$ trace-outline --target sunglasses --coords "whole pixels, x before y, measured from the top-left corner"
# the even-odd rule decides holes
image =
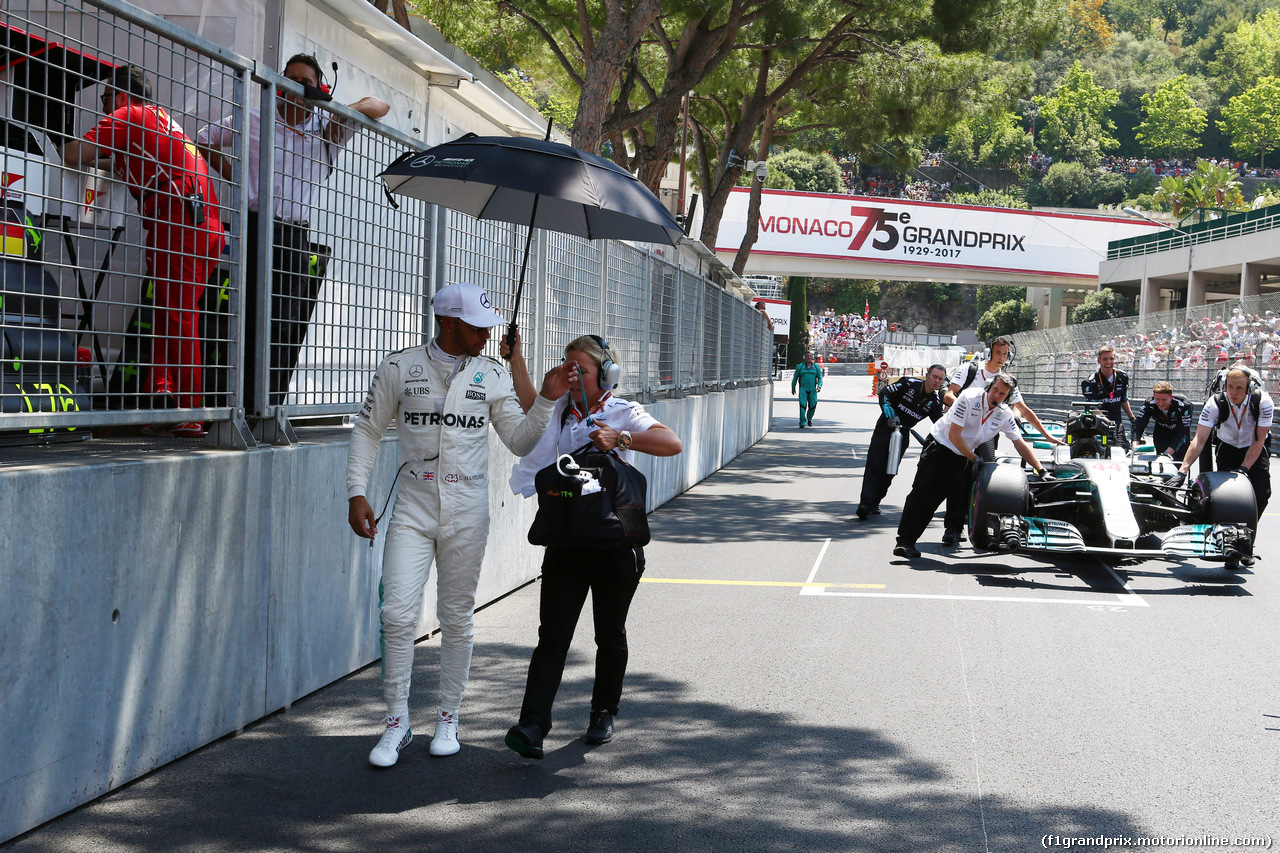
[[[116,92],[103,92],[100,101],[104,110],[108,109],[114,104]]]

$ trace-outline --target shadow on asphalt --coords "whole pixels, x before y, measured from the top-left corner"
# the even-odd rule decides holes
[[[1141,831],[1124,813],[1063,803],[1032,806],[989,798],[979,803],[972,777],[954,775],[933,760],[869,729],[832,720],[828,725],[798,724],[786,715],[695,698],[690,685],[654,672],[630,673],[614,742],[593,748],[580,741],[591,690],[588,679],[566,679],[557,704],[557,727],[548,738],[545,761],[524,760],[502,746],[501,737],[518,704],[530,649],[519,645],[477,644],[473,681],[479,699],[468,698],[461,726],[462,752],[449,759],[428,758],[428,736],[416,737],[395,768],[375,771],[364,760],[377,735],[368,714],[377,694],[377,667],[368,668],[249,728],[241,737],[217,742],[15,842],[21,851],[325,850],[344,851],[731,851],[890,851],[1032,850],[1043,834],[1137,836]],[[418,650],[419,693],[434,690],[439,645],[430,642]],[[369,722],[367,734],[329,734],[319,726],[347,719]],[[738,665],[731,650],[724,649],[725,666]]]

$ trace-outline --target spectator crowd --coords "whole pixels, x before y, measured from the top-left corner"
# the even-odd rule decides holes
[[[1221,368],[1239,362],[1261,372],[1275,370],[1280,350],[1280,316],[1270,309],[1260,315],[1246,312],[1237,306],[1229,318],[1217,321],[1205,316],[1188,318],[1185,323],[1144,332],[1136,330],[1103,338],[1084,350],[1038,356],[1034,359],[1036,366],[1049,370],[1074,371],[1092,364],[1097,345],[1108,344],[1115,348],[1117,368],[1123,370],[1169,370],[1202,371]]]
[[[888,324],[877,317],[866,318],[858,313],[836,314],[831,308],[812,317],[809,326],[811,350],[818,353],[852,357],[856,355],[863,356],[869,348],[876,347],[883,342],[883,334]]]

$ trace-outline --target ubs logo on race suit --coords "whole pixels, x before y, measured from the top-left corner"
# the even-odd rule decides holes
[[[852,218],[843,220],[778,216],[760,217],[761,232],[790,233],[831,237],[850,237],[849,251],[860,251],[873,232],[879,235],[870,243],[873,249],[887,253],[905,243],[907,255],[929,253],[958,257],[962,248],[986,248],[1025,252],[1026,235],[952,228],[932,228],[912,224],[912,214],[908,212],[891,212],[883,208],[852,205],[850,211]]]
[[[402,411],[402,422],[407,425],[420,426],[440,426],[473,429],[483,428],[486,424],[485,415],[470,415],[449,413]]]

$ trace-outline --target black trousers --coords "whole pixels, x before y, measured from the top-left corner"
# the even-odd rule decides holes
[[[937,509],[945,501],[949,502],[944,524],[947,529],[964,527],[972,482],[970,461],[930,437],[922,452],[911,491],[906,499],[897,533],[897,541],[902,544],[914,544],[924,532]],[[952,503],[965,507],[963,515],[953,519]]]
[[[1271,486],[1269,470],[1270,444],[1269,441],[1248,472],[1248,477],[1254,489],[1258,515],[1260,519],[1269,501]],[[1230,471],[1241,466],[1249,448],[1239,448],[1220,441],[1217,448],[1217,471]],[[1256,535],[1257,526],[1256,522],[1252,529]]]
[[[1178,429],[1163,429],[1155,427],[1152,434],[1152,442],[1158,454],[1171,446],[1177,446],[1179,442],[1183,442],[1171,457],[1176,461],[1181,462],[1185,457],[1186,452],[1189,447],[1189,442],[1184,441],[1184,433]]]
[[[536,725],[544,735],[552,729],[552,706],[561,682],[568,652],[587,593],[591,592],[597,652],[591,710],[606,710],[617,716],[628,657],[625,623],[630,605],[645,567],[644,549],[593,550],[547,547],[542,567],[539,640],[531,658],[519,721],[523,725]]]
[[[886,419],[882,416],[877,420],[868,449],[863,473],[861,494],[859,505],[870,510],[877,508],[887,493],[895,477],[886,472],[889,459],[890,443],[893,430],[889,427]],[[899,454],[899,462],[905,453],[910,441],[909,427],[902,427],[903,439],[902,448]]]
[[[259,345],[257,339],[258,303],[257,261],[259,254],[257,213],[249,212],[248,230],[245,236],[247,256],[243,300],[246,328],[244,370],[247,414],[260,413],[263,405],[280,405],[286,396],[314,307],[315,298],[310,279],[310,235],[307,227],[278,220],[273,221],[272,281],[269,356],[269,393],[266,400],[258,399],[253,383],[259,356]]]

